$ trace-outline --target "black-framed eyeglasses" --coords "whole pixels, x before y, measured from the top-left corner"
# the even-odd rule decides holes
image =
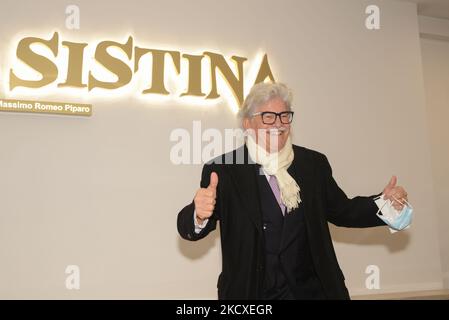
[[[253,118],[255,116],[261,115],[262,121],[264,124],[271,125],[275,123],[276,119],[279,115],[280,122],[283,124],[289,124],[292,122],[293,118],[294,112],[290,111],[286,111],[278,113],[274,112],[266,111],[264,112],[259,112],[252,114]]]

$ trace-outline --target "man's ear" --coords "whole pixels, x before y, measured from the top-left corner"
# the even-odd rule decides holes
[[[250,128],[250,122],[249,118],[245,117],[243,120],[242,125],[243,123],[243,128],[246,130]]]

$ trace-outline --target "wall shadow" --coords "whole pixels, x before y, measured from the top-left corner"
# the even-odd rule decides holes
[[[219,244],[220,234],[220,230],[217,224],[217,228],[206,236],[206,237],[200,240],[194,241],[189,241],[182,238],[178,235],[178,247],[180,252],[186,257],[192,260],[198,259],[202,257],[208,253],[212,248]]]
[[[332,239],[336,242],[366,246],[375,245],[384,245],[392,253],[404,250],[408,245],[410,243],[411,237],[410,233],[406,230],[391,234],[388,227],[361,228],[347,228],[337,227],[331,224],[329,224]]]

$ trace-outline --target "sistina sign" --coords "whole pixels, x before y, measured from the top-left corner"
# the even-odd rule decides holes
[[[7,89],[12,93],[19,88],[24,88],[28,91],[47,87],[53,85],[53,90],[66,87],[77,89],[79,93],[89,93],[99,89],[108,91],[131,86],[133,90],[142,95],[171,95],[175,94],[179,97],[199,97],[206,100],[217,99],[224,92],[223,87],[217,86],[217,82],[224,83],[225,90],[232,93],[234,101],[234,109],[242,103],[244,96],[244,64],[247,58],[236,56],[230,58],[234,65],[233,69],[222,54],[207,51],[197,54],[182,53],[175,50],[151,49],[137,46],[131,36],[123,43],[107,40],[99,42],[93,49],[88,43],[65,41],[61,41],[59,33],[55,32],[50,39],[46,39],[34,37],[25,37],[18,42],[13,64],[9,70]],[[265,53],[260,61],[251,68],[255,71],[253,84],[267,80],[275,81]],[[182,91],[176,93],[170,91],[166,84],[167,74],[171,70],[171,76],[183,78],[181,85]],[[150,81],[144,81],[140,88],[133,87],[133,79],[137,77],[142,79],[150,77]],[[33,77],[19,69],[19,62],[38,75]],[[107,76],[95,74],[94,67],[103,69],[107,71]],[[35,50],[36,46],[41,47],[41,51]],[[205,83],[204,78],[208,78],[209,83]],[[171,63],[172,69],[166,67]],[[116,55],[111,51],[116,49]]]

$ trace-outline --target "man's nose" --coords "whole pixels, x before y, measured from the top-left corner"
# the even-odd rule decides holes
[[[281,121],[280,115],[276,115],[275,122],[274,124],[276,128],[279,128],[283,126],[282,122]]]

